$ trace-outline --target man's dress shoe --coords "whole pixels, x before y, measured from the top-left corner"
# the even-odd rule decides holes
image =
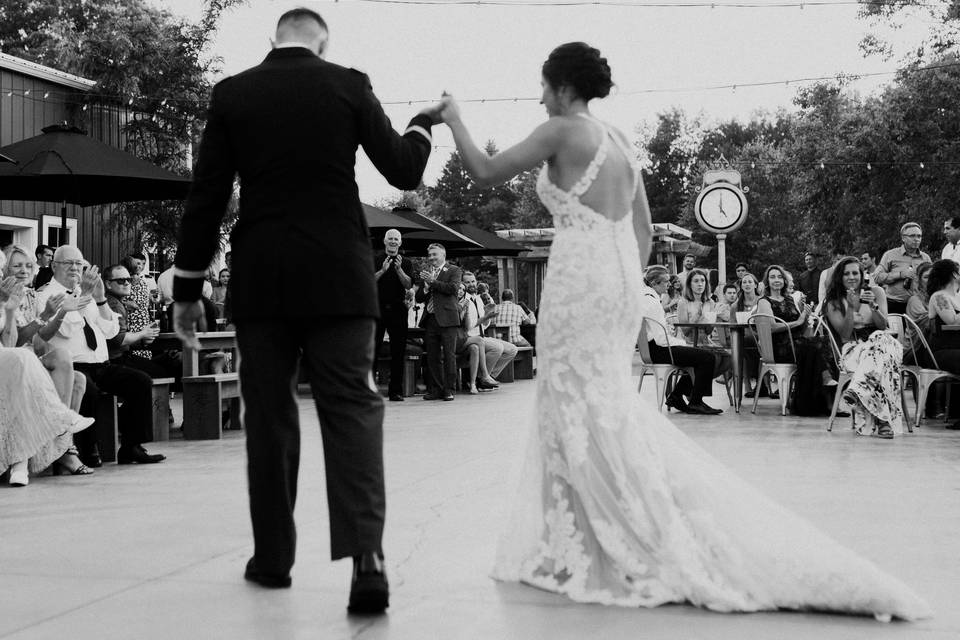
[[[166,459],[165,455],[159,454],[149,454],[141,445],[127,446],[122,445],[117,452],[117,464],[130,464],[134,463],[141,464],[151,464],[158,463]]]
[[[667,407],[672,408],[682,413],[689,413],[689,408],[686,402],[680,394],[672,394],[667,397],[665,403]]]
[[[442,397],[443,402],[444,401],[453,401],[455,398],[453,394],[449,392],[445,392]]]
[[[80,452],[78,456],[83,464],[92,468],[98,468],[102,467],[102,460],[98,448],[94,447],[93,449]]]
[[[699,402],[691,402],[687,408],[687,412],[692,414],[709,415],[714,415],[721,414],[722,410],[710,407],[700,400]]]
[[[383,559],[379,553],[368,552],[358,556],[354,556],[354,565],[348,609],[351,613],[366,614],[375,614],[383,612],[389,605],[389,589]]]
[[[389,394],[389,400],[392,401],[404,401],[404,397],[400,394]]]
[[[434,393],[430,392],[423,394],[423,400],[428,401],[439,400],[440,396]]]
[[[250,558],[246,566],[244,574],[244,578],[249,581],[256,583],[266,588],[289,588],[292,582],[290,575],[275,575],[263,573],[258,570],[255,564],[254,558]]]

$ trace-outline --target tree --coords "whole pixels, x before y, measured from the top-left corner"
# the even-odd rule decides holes
[[[206,0],[202,18],[195,24],[141,0],[114,0],[102,3],[83,0],[6,0],[0,7],[0,44],[5,52],[98,81],[93,100],[114,113],[133,112],[122,124],[126,149],[144,159],[183,175],[191,172],[189,148],[203,126],[211,75],[218,71],[221,61],[206,54],[222,13],[243,0]],[[169,253],[174,247],[183,203],[163,202],[115,207],[111,220],[121,228],[137,231],[142,241]],[[76,104],[75,119],[80,126],[93,110],[85,112]],[[224,226],[231,225],[233,216],[228,216]]]
[[[493,230],[510,227],[512,223],[514,207],[518,199],[514,181],[509,181],[500,185],[482,189],[478,187],[464,167],[460,153],[455,151],[449,157],[435,186],[426,188],[431,202],[430,207],[431,215],[441,221],[462,220],[486,230]],[[498,152],[495,144],[492,140],[487,142],[485,150],[488,155],[494,155]]]

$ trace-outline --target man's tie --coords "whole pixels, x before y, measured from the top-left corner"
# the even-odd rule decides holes
[[[93,329],[85,317],[84,318],[84,322],[83,331],[87,346],[93,351],[96,351],[97,347],[97,342],[96,335]]]
[[[429,297],[427,302],[426,311],[428,313],[434,313],[434,303],[433,290],[431,286]],[[434,282],[439,273],[435,268],[432,273],[434,277]]]
[[[97,347],[97,342],[96,335],[92,327],[84,316],[83,318],[84,322],[83,331],[86,344],[91,351],[96,351]],[[73,291],[67,289],[66,294],[69,295],[73,295]]]

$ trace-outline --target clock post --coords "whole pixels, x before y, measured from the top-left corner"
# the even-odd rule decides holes
[[[715,235],[718,245],[718,273],[720,282],[726,282],[726,260],[725,241],[728,235],[739,228],[745,222],[748,206],[746,197],[747,187],[741,187],[741,173],[730,168],[725,158],[720,159],[729,168],[704,171],[703,185],[694,205],[695,217],[702,228]]]

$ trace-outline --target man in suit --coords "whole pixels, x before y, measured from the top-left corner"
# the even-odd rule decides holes
[[[411,261],[399,253],[403,238],[398,230],[390,229],[385,234],[383,239],[385,251],[374,258],[375,275],[377,282],[380,319],[377,325],[375,344],[378,350],[382,344],[385,332],[390,336],[390,378],[388,392],[390,401],[403,401],[403,381],[408,309],[406,303],[406,291],[412,287],[413,266]]]
[[[446,262],[446,254],[444,245],[435,243],[428,246],[428,260],[430,268],[420,273],[421,284],[416,294],[417,300],[425,303],[425,311],[420,324],[425,330],[424,346],[427,351],[429,377],[427,393],[423,396],[424,400],[454,400],[457,372],[455,350],[460,319],[458,303],[458,293],[463,275],[459,268]]]
[[[429,128],[440,120],[435,106],[415,116],[402,136],[394,131],[364,74],[323,60],[329,30],[321,17],[309,9],[294,9],[283,14],[278,22],[274,49],[261,64],[220,82],[214,88],[180,232],[174,284],[174,326],[187,346],[198,346],[194,332],[203,311],[200,302],[203,277],[219,246],[219,231],[236,175],[240,180],[241,212],[231,238],[232,257],[231,302],[241,360],[239,375],[245,407],[250,505],[255,547],[244,577],[264,587],[289,587],[295,556],[294,504],[296,498],[300,440],[295,388],[301,358],[312,387],[323,437],[333,559],[354,558],[349,610],[362,613],[382,612],[389,604],[381,543],[385,508],[382,447],[383,400],[370,384],[378,303],[370,243],[353,170],[359,145],[392,186],[406,190],[418,187],[432,146]]]

